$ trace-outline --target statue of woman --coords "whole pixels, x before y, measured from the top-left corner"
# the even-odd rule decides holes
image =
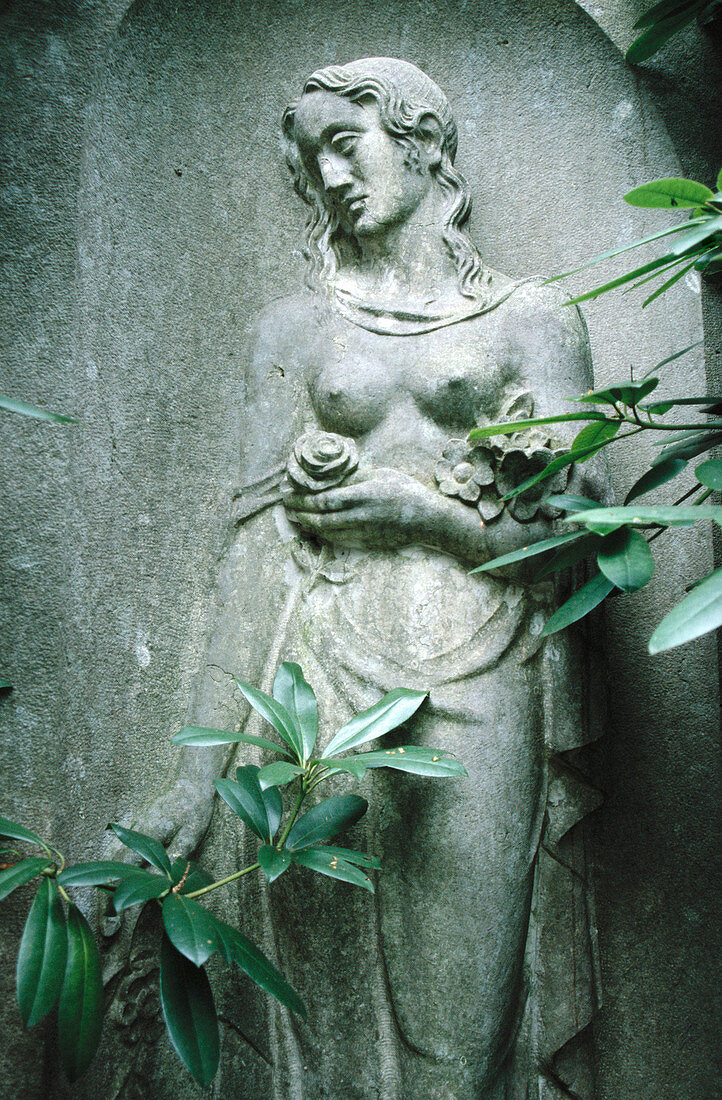
[[[263,901],[266,944],[273,939],[281,967],[310,1006],[307,1024],[270,1005],[233,1010],[260,1057],[237,1053],[221,1059],[229,1089],[242,1071],[243,1095],[338,1100],[524,1099],[565,1095],[551,1057],[588,1023],[591,984],[582,850],[568,831],[591,805],[556,754],[576,749],[588,739],[579,655],[563,640],[539,637],[553,596],[547,583],[532,584],[524,570],[470,575],[470,568],[550,533],[553,517],[540,494],[504,506],[500,480],[566,441],[525,438],[484,451],[466,446],[468,431],[485,420],[554,412],[564,398],[590,386],[589,344],[578,311],[565,306],[558,291],[529,280],[519,284],[487,268],[464,228],[471,208],[468,187],[454,165],[458,130],[440,87],[413,65],[396,59],[368,58],[314,72],[282,121],[295,188],[310,209],[306,243],[311,285],[296,297],[272,302],[260,316],[244,395],[244,486],[236,500],[237,535],[227,554],[217,596],[209,676],[195,694],[193,724],[235,729],[241,707],[225,671],[269,689],[280,659],[294,659],[316,691],[327,740],[341,723],[397,686],[428,690],[429,698],[404,737],[453,752],[467,767],[469,779],[445,782],[374,772],[367,826],[369,850],[383,859],[375,898],[296,868],[277,881]],[[220,761],[213,751],[184,752],[182,771],[170,793],[153,808],[151,825],[180,851],[196,846],[210,821],[209,791]],[[227,871],[238,846],[225,819],[214,821],[205,849]],[[301,469],[311,478],[324,464],[335,473],[324,488],[292,473]],[[253,909],[239,892],[233,903],[246,933]]]

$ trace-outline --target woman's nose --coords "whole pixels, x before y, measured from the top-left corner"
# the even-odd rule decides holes
[[[318,165],[325,190],[330,193],[334,193],[346,187],[352,183],[352,175],[350,166],[346,159],[336,154],[330,153],[319,157]]]

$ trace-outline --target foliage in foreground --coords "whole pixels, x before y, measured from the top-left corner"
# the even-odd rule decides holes
[[[250,744],[275,754],[277,759],[260,768],[250,764],[236,769],[235,778],[219,778],[214,784],[219,795],[261,842],[256,861],[215,881],[192,861],[172,859],[156,839],[116,824],[110,825],[119,840],[148,866],[143,868],[112,860],[66,866],[65,856],[24,826],[0,817],[0,836],[40,850],[42,855],[28,856],[11,848],[4,852],[0,873],[0,900],[35,878],[41,880],[25,925],[17,961],[17,1000],[26,1027],[37,1025],[57,1004],[58,1042],[65,1073],[72,1082],[82,1075],[91,1063],[101,1037],[103,1001],[99,954],[89,923],[66,891],[71,888],[94,887],[109,893],[116,913],[151,902],[159,906],[163,925],[159,947],[161,1000],[164,1019],[174,1047],[193,1077],[204,1087],[212,1081],[218,1067],[220,1046],[214,997],[203,965],[216,953],[229,967],[234,965],[293,1012],[305,1016],[305,1008],[294,988],[249,939],[209,911],[199,899],[259,869],[270,884],[294,865],[373,892],[375,888],[367,872],[381,869],[378,858],[329,843],[360,820],[369,804],[357,794],[334,795],[299,813],[308,795],[332,776],[345,773],[360,781],[369,769],[388,768],[427,777],[459,777],[467,774],[463,766],[447,753],[411,745],[364,752],[351,751],[398,728],[416,712],[427,696],[425,692],[397,688],[341,728],[320,755],[314,755],[319,728],[316,698],[297,663],[283,663],[276,674],[272,697],[237,679],[241,692],[260,715],[273,727],[282,743],[238,732],[186,727],[172,738],[174,745],[205,746],[239,743]],[[290,787],[293,795],[284,811],[280,788]]]
[[[634,29],[642,32],[626,52],[626,60],[633,64],[638,64],[649,59],[671,38],[696,18],[703,28],[719,17],[721,8],[719,0],[661,0],[641,16],[634,25]]]

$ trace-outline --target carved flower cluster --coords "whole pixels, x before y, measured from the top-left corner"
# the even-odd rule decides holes
[[[537,429],[527,429],[507,435],[498,435],[476,442],[457,439],[449,440],[435,469],[435,476],[441,492],[476,507],[485,523],[496,520],[506,508],[517,522],[529,523],[540,514],[553,518],[560,513],[545,503],[546,497],[554,493],[563,492],[567,484],[569,473],[568,467],[508,501],[501,499],[524,481],[545,468],[553,458],[566,449],[555,445],[550,436]],[[533,398],[527,391],[513,390],[503,401],[495,421],[531,418],[533,412]],[[479,427],[493,422],[483,417]]]
[[[286,474],[286,484],[280,488],[284,496],[299,490],[303,492],[317,492],[337,486],[358,467],[359,455],[355,442],[351,439],[334,433],[312,430],[299,437],[288,460]]]

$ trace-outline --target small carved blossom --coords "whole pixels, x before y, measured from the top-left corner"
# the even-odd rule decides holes
[[[470,444],[463,440],[454,439],[449,441],[442,452],[442,459],[436,464],[435,475],[440,490],[444,495],[455,496],[468,503],[476,503],[480,498],[483,488],[492,484],[494,480],[494,471],[491,458],[481,449]]]
[[[285,482],[281,486],[281,495],[288,495],[299,490],[303,492],[317,492],[337,486],[358,467],[359,455],[354,440],[334,433],[312,430],[299,437],[288,460]]]

